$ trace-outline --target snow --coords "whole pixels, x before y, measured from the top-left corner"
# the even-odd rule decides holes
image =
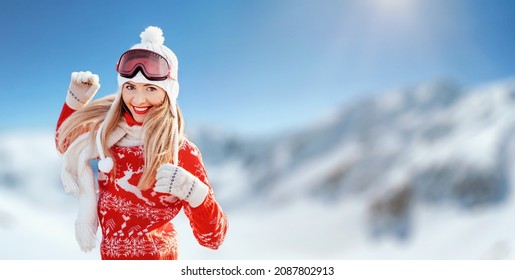
[[[182,213],[177,219],[176,224],[179,235],[179,257],[184,260],[269,260],[336,259],[334,260],[373,259],[457,259],[466,260],[489,259],[514,259],[515,225],[513,218],[515,214],[515,203],[511,201],[498,207],[468,212],[428,207],[420,207],[416,209],[415,232],[412,239],[405,242],[390,240],[372,240],[366,233],[364,223],[367,219],[363,214],[363,202],[358,200],[343,201],[337,205],[317,203],[307,200],[299,200],[294,203],[276,208],[263,209],[254,206],[227,213],[230,222],[228,234],[222,247],[216,251],[204,248],[196,244],[186,219]],[[75,242],[73,228],[74,212],[71,208],[68,212],[37,208],[11,193],[2,192],[0,197],[1,209],[0,237],[3,241],[0,259],[47,259],[54,260],[77,259],[99,259],[98,248],[89,253],[82,253]]]
[[[208,259],[214,258],[229,259],[348,259],[459,259],[466,260],[489,259],[513,259],[515,255],[513,251],[514,241],[513,233],[515,226],[512,221],[515,214],[515,207],[511,204],[495,209],[487,209],[471,213],[421,207],[415,211],[419,217],[414,226],[418,229],[412,240],[405,242],[390,240],[371,240],[365,232],[363,222],[367,219],[361,213],[364,204],[358,201],[346,201],[339,206],[316,204],[310,201],[300,201],[283,208],[266,211],[248,210],[230,216],[230,232],[224,245],[218,252],[204,255],[186,255],[182,257]]]
[[[2,250],[0,254],[0,259],[26,260],[35,259],[62,260],[69,259],[87,259],[96,258],[91,254],[89,255],[81,253],[79,248],[75,241],[74,228],[75,209],[73,207],[58,209],[50,209],[46,207],[36,206],[24,197],[8,191],[2,191],[0,194],[0,215],[1,219],[0,226],[0,238],[2,241]],[[100,254],[97,249],[96,255]]]

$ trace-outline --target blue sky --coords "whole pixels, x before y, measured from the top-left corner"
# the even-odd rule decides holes
[[[34,128],[52,130],[64,100],[71,72],[85,70],[99,74],[102,87],[96,97],[114,93],[116,89],[115,63],[122,53],[139,41],[139,33],[150,25],[160,26],[165,34],[165,44],[175,52],[179,60],[179,79],[181,86],[179,102],[187,123],[216,125],[243,134],[261,135],[304,126],[347,102],[386,90],[407,87],[444,78],[466,85],[473,85],[513,77],[515,72],[515,2],[507,0],[374,0],[338,1],[324,0],[194,1],[40,1],[8,0],[2,2],[1,14],[0,77],[3,108],[0,112],[0,131]]]

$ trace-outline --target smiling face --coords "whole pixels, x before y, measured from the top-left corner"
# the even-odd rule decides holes
[[[123,84],[122,89],[122,97],[123,101],[135,120],[142,124],[146,116],[152,107],[161,105],[164,101],[166,97],[166,92],[161,88],[157,86],[152,84],[140,83],[130,81]]]

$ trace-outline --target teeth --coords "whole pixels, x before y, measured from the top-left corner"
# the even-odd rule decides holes
[[[136,112],[144,112],[148,110],[150,108],[148,107],[133,107]]]

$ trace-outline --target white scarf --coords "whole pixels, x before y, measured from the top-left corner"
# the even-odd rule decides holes
[[[68,147],[67,151],[63,154],[64,162],[61,174],[61,178],[64,188],[67,193],[71,193],[78,197],[79,207],[75,225],[75,231],[76,239],[82,251],[87,252],[92,250],[96,244],[96,234],[98,226],[97,207],[97,199],[93,172],[88,160],[96,159],[99,155],[95,142],[91,143],[92,135],[96,132],[92,131],[84,134],[79,137]],[[143,138],[141,132],[141,126],[129,126],[123,118],[114,130],[108,135],[107,144],[109,148],[115,145],[124,146],[137,146],[143,144]]]

